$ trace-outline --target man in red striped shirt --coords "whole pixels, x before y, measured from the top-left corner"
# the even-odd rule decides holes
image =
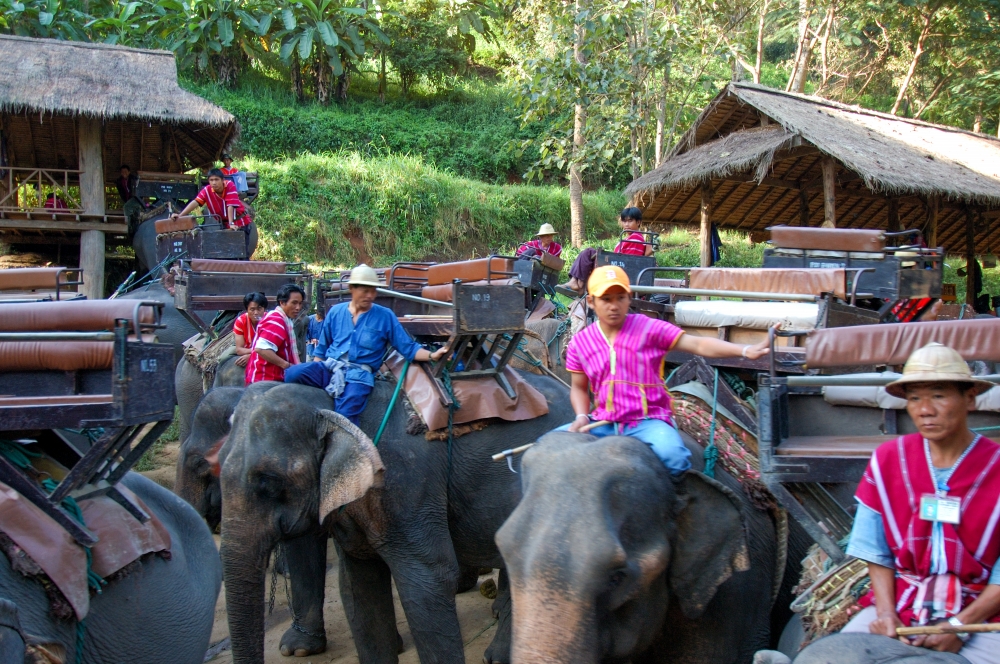
[[[246,259],[250,258],[250,244],[253,221],[239,195],[235,185],[232,181],[225,178],[221,170],[217,169],[211,169],[208,175],[208,183],[192,201],[188,203],[182,211],[171,215],[172,220],[187,215],[196,207],[201,206],[226,228],[232,228],[242,230],[245,235],[245,241]]]
[[[297,284],[287,284],[279,290],[277,297],[278,307],[269,313],[258,323],[254,343],[254,351],[250,357],[245,376],[247,385],[262,381],[284,381],[284,371],[289,367],[300,363],[295,338],[293,323],[303,308],[305,293]]]

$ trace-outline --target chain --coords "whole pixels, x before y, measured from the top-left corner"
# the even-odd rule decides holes
[[[276,593],[278,560],[281,553],[281,549],[280,544],[275,546],[274,554],[272,564],[272,570],[268,606],[268,616],[272,615],[275,602]]]
[[[272,573],[269,593],[268,608],[268,616],[272,615],[275,602],[279,560],[284,561],[289,575],[283,574],[283,583],[289,610],[292,617],[292,628],[301,633],[311,637],[325,640],[326,636],[324,632],[321,634],[309,631],[299,625],[298,620],[293,608],[291,588],[289,582],[290,570],[287,569],[287,561],[284,555],[283,547],[280,544],[275,546],[274,559],[272,566]]]

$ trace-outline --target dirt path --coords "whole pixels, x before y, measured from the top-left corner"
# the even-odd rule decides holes
[[[265,664],[356,664],[358,659],[340,599],[338,584],[338,562],[335,547],[330,545],[326,581],[326,599],[324,609],[328,647],[326,653],[304,658],[284,658],[279,651],[279,640],[292,623],[282,577],[277,578],[274,609],[266,622],[265,647]],[[455,597],[465,648],[465,659],[470,664],[479,664],[496,631],[496,622],[491,613],[492,600],[486,598],[476,589]],[[178,443],[168,443],[156,456],[157,469],[141,473],[172,490],[178,449]],[[394,588],[394,597],[398,629],[403,639],[405,650],[399,657],[400,664],[417,664],[419,660],[397,595]],[[217,606],[211,644],[225,646],[224,640],[229,636],[225,600],[225,588],[222,589]],[[210,660],[213,664],[230,664],[232,660],[231,650],[224,649]],[[479,584],[491,578],[496,582],[496,572],[491,576],[480,577]],[[270,588],[271,576],[269,571],[267,588]]]

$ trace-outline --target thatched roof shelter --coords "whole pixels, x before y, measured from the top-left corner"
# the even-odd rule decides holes
[[[776,90],[749,83],[731,82],[707,107],[661,166],[637,179],[626,188],[625,194],[644,211],[644,220],[652,224],[701,224],[703,206],[708,205],[711,221],[721,227],[759,233],[769,226],[781,224],[900,230],[922,228],[929,242],[953,252],[967,253],[966,222],[971,220],[976,254],[996,249],[997,240],[989,241],[1000,212],[1000,139],[959,129],[884,114],[815,97]]]
[[[9,165],[16,167],[77,169],[77,121],[80,117],[98,118],[104,123],[104,175],[109,181],[116,177],[119,164],[128,163],[134,171],[178,172],[212,164],[237,135],[239,125],[230,113],[179,87],[175,60],[172,52],[107,45],[0,35],[0,127],[6,136]]]

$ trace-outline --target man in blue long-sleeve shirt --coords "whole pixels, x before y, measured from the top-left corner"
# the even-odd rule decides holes
[[[374,374],[381,364],[389,344],[406,359],[412,361],[435,361],[446,353],[446,347],[432,353],[415,342],[403,328],[392,311],[374,303],[376,288],[381,286],[375,270],[363,264],[352,269],[349,281],[351,301],[333,306],[324,320],[312,361],[290,367],[285,371],[285,382],[304,384],[326,389],[334,375],[327,360],[338,360],[347,363],[344,373],[345,385],[335,401],[335,410],[357,425],[374,385]]]

